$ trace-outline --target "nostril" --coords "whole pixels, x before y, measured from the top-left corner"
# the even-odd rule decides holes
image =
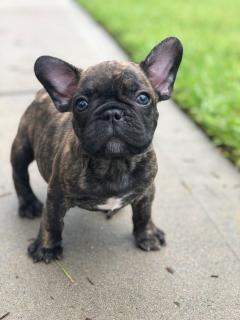
[[[115,112],[114,114],[114,118],[117,122],[118,121],[122,118],[122,114],[118,112]]]

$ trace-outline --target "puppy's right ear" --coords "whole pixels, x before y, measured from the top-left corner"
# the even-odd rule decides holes
[[[80,78],[81,70],[80,70],[68,63],[57,58],[49,56],[40,56],[36,61],[34,67],[34,71],[36,76],[41,83],[49,94],[55,105],[57,109],[61,112],[70,111],[70,102],[73,96],[76,92]]]

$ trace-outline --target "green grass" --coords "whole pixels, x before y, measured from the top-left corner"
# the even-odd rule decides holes
[[[110,32],[135,62],[141,61],[155,44],[159,42],[164,38],[173,35],[180,38],[184,47],[184,58],[176,82],[173,99],[185,110],[189,113],[192,117],[208,134],[212,138],[216,145],[222,147],[224,153],[240,167],[240,13],[240,0],[177,0],[173,1],[165,0],[124,0],[120,1],[112,0],[105,1],[99,0],[78,0],[95,18],[102,25]]]

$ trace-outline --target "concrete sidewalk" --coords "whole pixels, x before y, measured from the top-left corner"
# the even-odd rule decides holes
[[[39,84],[33,75],[33,64],[36,58],[43,54],[54,55],[82,67],[104,60],[113,59],[127,59],[109,36],[82,11],[69,0],[0,0],[0,68],[1,72],[0,83],[0,218],[0,318],[7,313],[6,320],[33,320],[37,319],[60,320],[116,320],[120,319],[133,320],[209,320],[240,320],[240,174],[209,142],[205,136],[170,101],[159,105],[160,116],[155,142],[159,163],[159,173],[157,179],[157,194],[154,206],[154,221],[167,232],[168,247],[159,252],[144,253],[134,247],[131,233],[132,229],[130,208],[126,208],[108,222],[101,213],[91,213],[78,209],[71,210],[66,217],[64,235],[64,257],[62,264],[74,280],[73,284],[58,265],[33,264],[25,253],[30,239],[36,236],[40,220],[30,221],[17,217],[17,202],[12,183],[9,159],[10,145],[15,134],[20,116],[31,101]],[[46,193],[46,187],[33,163],[31,170],[32,185],[42,201]]]

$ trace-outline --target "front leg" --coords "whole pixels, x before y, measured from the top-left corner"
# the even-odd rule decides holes
[[[151,211],[155,188],[152,185],[143,196],[132,203],[133,219],[133,232],[135,239],[136,245],[140,248],[145,251],[155,250],[159,250],[161,246],[166,244],[165,240],[165,236],[164,232],[157,228],[152,221],[151,216]]]
[[[63,225],[64,225],[63,220],[65,214],[67,210],[66,202],[64,199],[62,192],[58,190],[51,189],[48,191],[47,200],[43,210],[43,213],[38,236],[28,248],[28,253],[32,258],[34,262],[38,262],[42,261],[48,263],[55,259],[60,259],[62,255],[62,245],[61,245]]]

